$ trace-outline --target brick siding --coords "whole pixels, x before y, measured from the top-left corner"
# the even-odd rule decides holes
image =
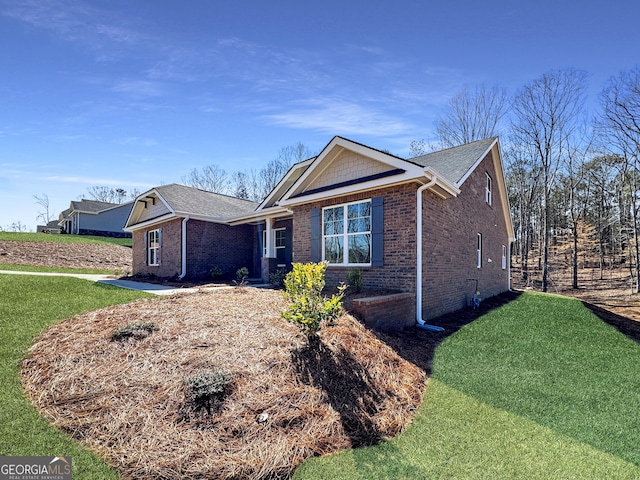
[[[299,206],[293,207],[293,262],[311,262],[310,213],[313,208],[319,208],[378,197],[384,197],[384,265],[380,267],[361,267],[364,288],[377,289],[383,288],[392,291],[405,292],[414,290],[416,272],[415,267],[416,246],[415,241],[415,202],[416,183],[378,189],[363,193],[353,194]],[[346,282],[348,272],[351,267],[331,266],[327,269],[326,278],[327,286],[335,286],[342,282]]]
[[[177,218],[159,224],[152,227],[141,230],[137,230],[133,232],[133,275],[154,276],[161,278],[169,278],[178,276],[181,272],[181,219]],[[151,266],[147,265],[147,251],[145,243],[145,234],[150,231],[158,229],[162,229],[162,242],[160,254],[160,264],[157,266]]]
[[[248,225],[231,226],[220,224],[195,220],[188,220],[187,225],[187,254],[188,258],[187,267],[187,277],[192,278],[207,278],[212,267],[217,266],[222,270],[224,277],[235,278],[235,272],[242,267],[248,267],[250,276],[260,276],[260,271],[254,271],[254,253],[256,233],[255,227]]]
[[[221,268],[226,277],[235,277],[236,270],[244,266],[253,271],[255,248],[255,228],[249,225],[231,226],[190,219],[187,223],[187,278],[198,279],[208,277],[211,269],[215,266]],[[182,268],[182,218],[176,218],[143,230],[136,230],[133,235],[133,274],[142,275],[151,275],[162,278],[173,278],[181,274]],[[159,266],[146,266],[146,257],[145,232],[162,228],[162,241]],[[250,270],[250,275],[255,274]]]
[[[509,246],[502,201],[497,188],[498,181],[490,152],[461,187],[461,192],[458,197],[444,200],[429,192],[424,194],[423,213],[423,319],[433,318],[470,305],[477,279],[482,299],[496,295],[508,289],[508,269],[502,269],[502,245]],[[490,207],[485,201],[486,173],[493,179],[493,203]],[[482,234],[482,268],[477,268],[477,233]]]

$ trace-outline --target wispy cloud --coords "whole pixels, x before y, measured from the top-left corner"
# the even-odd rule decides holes
[[[131,45],[140,41],[143,37],[141,33],[126,24],[126,20],[118,17],[102,9],[97,8],[83,1],[73,0],[16,0],[3,3],[2,14],[8,17],[31,24],[36,27],[49,30],[69,41],[80,43],[93,49],[99,49],[105,41]]]
[[[107,177],[97,177],[75,176],[71,175],[67,176],[63,175],[51,175],[47,176],[43,176],[38,179],[50,182],[57,182],[77,184],[88,185],[99,185],[121,187],[127,186],[128,187],[151,187],[154,185],[148,184],[142,184],[142,183],[129,180],[109,178]]]
[[[118,81],[112,88],[113,91],[137,97],[157,97],[164,96],[166,92],[165,86],[159,82],[141,79],[130,79],[126,80]]]
[[[336,99],[323,99],[314,101],[308,101],[298,107],[292,108],[284,112],[265,115],[264,117],[269,123],[295,128],[316,130],[330,133],[372,135],[385,137],[398,135],[416,128],[404,121],[374,109],[348,101],[344,101]]]
[[[129,137],[122,140],[123,144],[140,146],[147,147],[153,147],[159,145],[157,141],[149,138],[135,137]]]
[[[66,135],[58,134],[56,135],[49,135],[44,138],[47,138],[53,140],[57,142],[72,142],[82,140],[89,138],[89,136],[84,134],[70,135]]]

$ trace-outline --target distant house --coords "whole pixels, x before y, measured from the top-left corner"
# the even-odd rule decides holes
[[[401,292],[412,298],[414,324],[470,305],[477,288],[484,299],[510,289],[510,246],[514,238],[498,138],[491,138],[406,160],[340,137],[335,137],[318,156],[294,165],[262,203],[258,204],[175,185],[158,187],[138,197],[124,230],[133,232],[133,272],[167,277],[206,276],[213,266],[223,266],[228,272],[246,265],[254,276],[266,280],[277,268],[288,268],[292,262],[328,261],[327,285],[335,285],[346,280],[350,269],[360,269],[364,288]]]
[[[58,221],[53,220],[53,221],[48,222],[47,225],[37,225],[37,232],[40,233],[46,233],[57,234],[61,233],[61,228],[58,224]]]
[[[63,229],[64,233],[80,235],[91,235],[115,237],[131,237],[130,233],[124,231],[123,229],[133,205],[132,201],[120,204],[84,199],[70,202],[70,207],[62,212],[59,216],[58,225]]]

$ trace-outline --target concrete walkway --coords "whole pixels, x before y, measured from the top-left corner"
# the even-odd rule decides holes
[[[127,289],[141,291],[158,295],[170,295],[176,293],[188,293],[198,291],[198,287],[190,288],[177,288],[156,284],[126,280],[114,279],[111,275],[95,274],[65,273],[49,272],[34,272],[22,271],[0,270],[0,274],[34,275],[43,276],[64,276],[78,278],[87,280],[116,286]]]

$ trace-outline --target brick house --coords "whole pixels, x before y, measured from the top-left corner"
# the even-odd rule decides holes
[[[238,268],[245,267],[254,270],[255,252],[255,227],[251,225],[229,226],[224,219],[251,211],[258,207],[256,203],[177,184],[170,184],[153,188],[137,197],[125,227],[133,235],[133,275],[165,278],[203,278],[209,276],[212,268],[217,267],[228,277],[233,276]]]
[[[336,136],[318,156],[294,165],[273,190],[259,205],[197,190],[199,199],[209,195],[233,203],[235,210],[215,211],[212,203],[197,220],[211,225],[200,225],[199,250],[191,243],[189,225],[196,216],[185,210],[150,214],[151,201],[159,195],[166,203],[161,186],[139,197],[127,224],[134,237],[134,272],[154,273],[163,276],[201,274],[214,265],[226,262],[236,268],[249,264],[252,275],[266,280],[275,269],[296,262],[328,260],[327,284],[331,286],[346,280],[349,270],[357,267],[362,273],[364,287],[404,293],[410,307],[405,324],[424,324],[426,320],[469,305],[477,288],[485,298],[510,289],[510,246],[514,238],[498,138],[491,138],[409,159],[404,159]],[[157,243],[164,253],[158,265],[150,265],[148,259]],[[173,253],[169,264],[168,250],[177,251],[180,242],[187,252],[180,257]],[[160,239],[149,232],[166,222]],[[187,227],[186,246],[182,240]]]

